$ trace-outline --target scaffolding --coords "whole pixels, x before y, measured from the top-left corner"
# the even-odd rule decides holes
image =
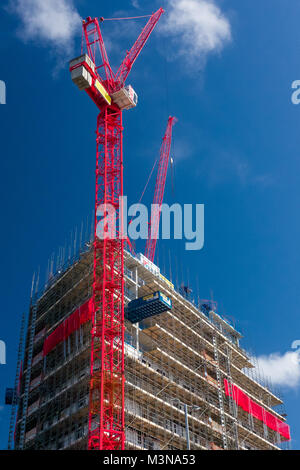
[[[16,418],[18,405],[19,391],[19,386],[22,367],[23,345],[24,340],[25,318],[25,314],[22,315],[20,334],[18,350],[16,371],[14,387],[12,391],[11,410],[9,426],[8,445],[7,447],[10,451],[13,447],[14,435],[16,423]]]
[[[185,414],[182,404],[187,406],[191,449],[207,450],[230,449],[262,449],[277,450],[287,444],[288,439],[283,436],[280,429],[272,429],[239,406],[230,393],[226,394],[224,383],[238,387],[252,402],[284,424],[285,419],[277,409],[284,403],[253,371],[253,361],[239,345],[241,334],[213,310],[205,311],[181,295],[167,279],[148,270],[139,259],[126,252],[124,258],[126,282],[124,296],[125,304],[132,300],[158,292],[164,293],[172,302],[172,309],[135,323],[125,320],[125,448],[141,450],[163,450],[186,449]],[[68,319],[76,317],[76,312],[92,297],[93,267],[93,252],[85,248],[66,268],[51,278],[50,284],[34,297],[26,345],[15,437],[15,448],[34,449],[86,449],[88,444],[88,424],[91,330],[90,317],[86,318],[46,352],[44,346],[46,339]]]

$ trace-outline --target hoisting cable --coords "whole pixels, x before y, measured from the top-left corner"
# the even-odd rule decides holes
[[[164,74],[165,92],[165,96],[166,114],[169,114],[170,108],[170,97],[169,90],[170,88],[169,83],[170,83],[168,70],[167,55],[168,57],[167,51],[166,44],[167,43],[163,42],[164,54],[163,63],[164,61]],[[172,138],[172,142],[171,145],[173,149],[173,158],[172,155],[172,151],[170,154],[170,162],[169,162],[171,173],[171,189],[173,198],[175,198],[175,190],[174,186],[175,172],[175,138],[173,134]]]
[[[158,160],[158,158],[156,158],[156,159],[153,166],[148,178],[148,179],[144,188],[141,195],[139,200],[138,203],[139,204],[141,203],[142,199],[147,188],[149,183],[154,170]],[[129,222],[128,226],[130,225],[133,219],[133,216]]]
[[[141,195],[140,200],[139,199],[138,203],[141,203],[141,201],[143,197],[149,183],[154,170],[158,160],[158,158],[156,158],[156,159],[153,166],[147,181],[143,191]]]
[[[83,46],[84,40],[84,36],[83,27],[82,29],[81,44],[81,55],[83,55],[83,51],[84,45]]]
[[[154,170],[158,160],[158,157],[157,157],[152,168],[145,186],[139,199],[138,204],[140,204],[145,192],[147,188]],[[129,237],[127,237],[127,240],[126,240],[130,248],[130,250],[134,255],[135,249],[135,243],[133,242],[131,243],[129,239]],[[129,220],[128,227],[132,223],[133,217],[133,215],[130,221]]]

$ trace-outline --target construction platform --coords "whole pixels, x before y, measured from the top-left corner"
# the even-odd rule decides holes
[[[137,299],[135,299],[129,302],[125,309],[125,316],[131,323],[135,323],[140,322],[145,319],[151,317],[155,316],[172,309],[172,303],[169,297],[158,291],[153,293]]]

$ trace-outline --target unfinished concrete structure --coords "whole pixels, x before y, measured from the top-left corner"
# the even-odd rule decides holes
[[[125,302],[158,291],[162,292],[172,300],[172,310],[134,324],[126,320],[125,349],[125,397],[126,449],[186,449],[185,416],[182,404],[189,404],[189,428],[191,449],[207,450],[224,449],[278,449],[288,440],[289,430],[279,409],[283,401],[248,372],[253,366],[248,355],[239,345],[241,335],[210,306],[199,307],[179,293],[170,281],[160,274],[159,269],[152,270],[140,259],[125,251]],[[93,270],[92,251],[88,248],[65,268],[60,270],[32,302],[28,326],[15,434],[15,449],[87,449],[90,355],[90,334],[91,324],[87,312],[87,303],[92,295]],[[247,397],[247,411],[238,396]],[[259,418],[258,412],[264,415],[263,419]],[[229,388],[232,383],[236,392]]]

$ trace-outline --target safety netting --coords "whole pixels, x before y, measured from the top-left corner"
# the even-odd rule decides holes
[[[45,339],[43,347],[43,355],[45,356],[51,352],[58,344],[64,341],[83,324],[91,320],[92,308],[92,299],[89,299],[70,315]]]
[[[291,439],[290,433],[290,429],[289,425],[284,422],[266,410],[266,409],[255,402],[245,393],[241,389],[235,385],[229,383],[227,379],[224,379],[225,391],[226,396],[232,397],[239,407],[240,407],[249,414],[266,424],[266,426],[273,430],[277,432],[287,440]]]

